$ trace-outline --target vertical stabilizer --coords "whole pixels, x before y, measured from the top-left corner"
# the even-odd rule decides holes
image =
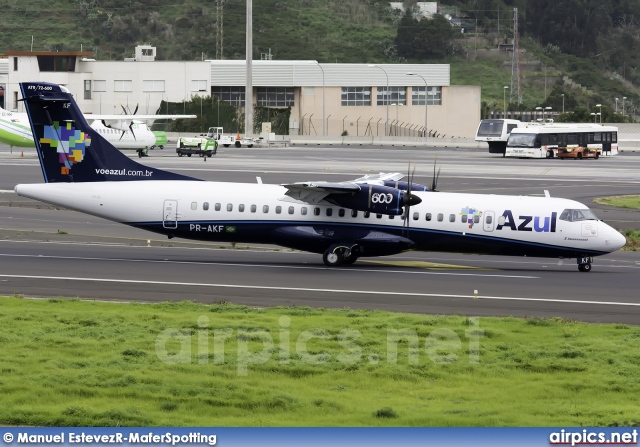
[[[46,183],[61,182],[137,181],[142,180],[197,180],[189,177],[145,166],[126,156],[90,127],[68,89],[63,86],[47,83],[20,83],[21,89]]]

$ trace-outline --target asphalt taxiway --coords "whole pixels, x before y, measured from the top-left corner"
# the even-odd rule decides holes
[[[146,301],[191,300],[206,302],[228,301],[257,306],[290,305],[387,309],[397,311],[449,314],[549,317],[634,324],[640,323],[640,255],[635,252],[618,252],[596,259],[591,273],[579,273],[573,260],[541,259],[430,253],[408,253],[397,256],[362,260],[351,266],[336,269],[325,267],[319,255],[267,247],[225,246],[164,239],[159,236],[67,210],[61,210],[17,197],[10,192],[17,183],[39,183],[43,177],[34,152],[10,155],[8,148],[0,146],[0,217],[0,294],[45,297],[55,296]],[[409,160],[417,165],[415,181],[430,185],[435,157],[442,170],[437,189],[455,192],[530,195],[543,195],[546,189],[553,196],[577,199],[614,227],[640,229],[640,210],[621,210],[592,203],[594,197],[640,193],[640,155],[626,154],[599,160],[524,160],[499,158],[477,149],[358,147],[307,147],[299,148],[223,149],[213,159],[179,158],[169,149],[153,151],[142,163],[213,181],[255,182],[258,175],[266,184],[310,180],[348,180],[368,173],[406,171]]]

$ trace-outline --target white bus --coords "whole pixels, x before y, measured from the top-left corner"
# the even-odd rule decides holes
[[[487,142],[489,146],[489,153],[498,153],[504,156],[507,142],[510,132],[514,129],[525,125],[526,124],[518,120],[508,119],[485,119],[480,122],[476,135],[475,141],[480,141]]]
[[[507,142],[505,155],[509,157],[528,158],[598,158],[603,155],[614,155],[618,153],[617,135],[618,129],[614,126],[606,126],[599,124],[575,123],[555,123],[540,125],[535,124],[517,128],[511,132]]]

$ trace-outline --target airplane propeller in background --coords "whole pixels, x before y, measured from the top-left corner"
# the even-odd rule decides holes
[[[128,104],[126,108],[121,104],[120,103],[121,108],[122,108],[125,115],[136,115],[139,107],[139,104],[137,104],[133,113],[131,113]],[[131,121],[128,127],[131,132],[134,139],[135,140],[137,140],[132,125],[133,125],[133,121]],[[122,139],[126,132],[126,131],[123,130],[121,135],[120,140]]]

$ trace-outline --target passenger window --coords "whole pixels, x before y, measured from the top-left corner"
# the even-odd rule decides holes
[[[340,210],[339,208],[338,215],[340,217],[344,217],[345,213],[345,210],[341,208]]]
[[[221,209],[221,205],[220,203],[216,203],[215,206],[215,211],[220,211]]]
[[[487,224],[492,224],[493,219],[491,215],[487,215],[485,218],[486,225]]]
[[[393,215],[389,215],[388,218],[390,219],[394,219],[395,216]]]
[[[291,205],[288,209],[288,213],[290,214],[294,214],[294,207],[292,206]]]
[[[450,214],[449,219],[450,222],[455,222],[455,214]]]
[[[191,209],[193,210],[197,210],[197,202],[192,202],[191,205]]]
[[[473,218],[473,222],[477,224],[480,220],[480,216],[478,215],[474,215]]]
[[[282,207],[280,206],[276,206],[275,210],[276,214],[280,214],[282,210]]]
[[[326,211],[326,216],[330,216],[328,217],[332,216],[332,210],[333,212],[332,208],[327,208]]]
[[[413,215],[413,220],[418,220],[419,218],[419,214],[418,212],[414,212]]]
[[[371,217],[370,216],[370,212],[368,211],[367,211],[364,213],[364,217],[367,218]]]
[[[505,216],[499,216],[498,219],[498,224],[500,225],[504,225],[506,221],[506,220]]]
[[[443,214],[441,213],[440,212],[437,216],[437,220],[438,222],[442,222],[443,220]]]
[[[209,210],[209,204],[208,202],[204,202],[203,205],[203,210]]]
[[[319,216],[320,214],[320,209],[319,207],[315,207],[314,210],[314,214],[315,216]]]
[[[356,217],[358,217],[358,210],[354,210],[356,209],[352,210],[351,211],[351,216],[355,218]]]
[[[307,207],[302,207],[301,209],[301,213],[302,215],[306,215],[307,213]]]
[[[268,213],[269,211],[269,207],[268,205],[264,205],[263,208],[263,213]]]
[[[227,203],[227,211],[231,212],[233,209],[233,204],[229,203],[228,205]]]
[[[463,214],[462,217],[462,222],[464,223],[468,221],[468,216],[465,214]]]
[[[381,219],[382,218],[382,214],[376,214],[376,218]]]
[[[251,213],[255,213],[257,209],[257,206],[254,204],[252,204],[250,208]]]
[[[426,213],[426,216],[425,214],[426,221],[431,221],[432,217],[432,214],[430,213]]]
[[[239,213],[240,212],[244,212],[245,208],[245,205],[244,204],[240,204],[238,208]]]

